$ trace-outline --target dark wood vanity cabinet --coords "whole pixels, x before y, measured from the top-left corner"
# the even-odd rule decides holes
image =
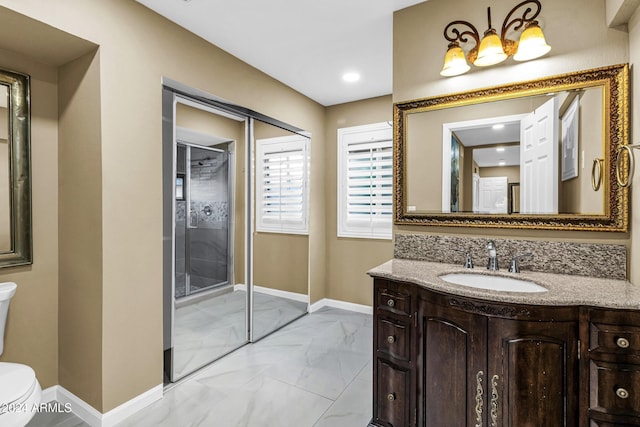
[[[582,310],[581,342],[583,347],[582,352],[585,356],[582,365],[582,383],[586,385],[581,396],[582,406],[589,409],[581,413],[583,423],[589,427],[628,426],[640,426],[640,312],[628,310],[590,309]]]
[[[544,427],[603,427],[640,426],[640,312],[633,311],[572,307],[534,306],[479,300],[433,291],[416,285],[375,278],[374,332],[374,406],[371,427]]]
[[[564,308],[548,308],[498,304],[446,295],[420,289],[418,293],[418,336],[421,344],[416,373],[423,382],[416,395],[419,402],[418,417],[426,427],[455,426],[513,426],[552,427],[577,425],[578,385],[578,326],[575,310]]]

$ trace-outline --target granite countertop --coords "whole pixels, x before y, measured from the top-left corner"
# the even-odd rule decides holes
[[[506,269],[491,273],[482,267],[467,269],[456,265],[423,261],[399,259],[393,259],[367,272],[370,276],[413,283],[428,289],[468,297],[499,302],[506,302],[533,305],[564,306],[573,306],[577,305],[609,308],[640,309],[640,286],[633,285],[629,281],[569,275],[524,271],[520,273],[509,273]],[[512,277],[534,282],[546,288],[547,292],[528,293],[496,291],[480,289],[448,283],[438,276],[450,273],[472,273]]]

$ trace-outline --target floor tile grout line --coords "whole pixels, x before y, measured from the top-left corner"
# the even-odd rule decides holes
[[[345,392],[349,387],[350,385],[354,383],[362,371],[364,369],[365,369],[369,362],[365,362],[363,367],[359,369],[357,373],[349,383],[345,385],[341,392],[333,402],[323,413],[314,423],[312,427],[316,425],[319,421],[321,421],[326,413],[330,411],[330,410],[333,406],[340,398]]]

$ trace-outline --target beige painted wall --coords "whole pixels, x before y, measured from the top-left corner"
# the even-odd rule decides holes
[[[601,106],[603,105],[602,91],[591,89],[580,93],[578,164],[578,177],[562,181],[560,168],[560,181],[559,192],[560,196],[559,211],[569,213],[579,213],[599,215],[604,214],[605,194],[605,185],[597,192],[592,189],[591,175],[593,159],[604,159],[604,147],[599,143],[602,139],[607,140],[603,133]],[[606,176],[606,171],[602,171],[603,177]],[[559,114],[563,116],[563,110]]]
[[[59,382],[67,389],[93,406],[99,406],[102,398],[102,344],[103,294],[102,243],[101,150],[100,65],[99,54],[90,53],[59,68],[59,141],[58,145],[59,257],[59,358]]]
[[[305,235],[270,233],[255,233],[254,240],[253,279],[254,285],[264,287],[306,295],[308,294],[309,238]]]
[[[510,166],[508,167],[487,167],[479,168],[479,173],[480,177],[499,177],[506,176],[508,179],[508,183],[515,183],[520,182],[520,168],[517,166]]]
[[[483,30],[486,23],[486,8],[473,0],[458,0],[454,9],[447,0],[431,0],[394,13],[394,69],[393,98],[396,102],[450,93],[576,71],[627,62],[629,41],[626,32],[607,28],[605,20],[605,3],[601,0],[581,0],[577,8],[575,0],[560,0],[544,3],[540,18],[548,41],[554,48],[548,56],[531,62],[519,63],[509,60],[500,65],[484,69],[474,68],[467,74],[452,78],[444,78],[439,75],[447,44],[441,32],[450,21],[461,19],[477,24]],[[632,245],[631,233],[563,232],[541,231],[449,228],[443,227],[395,226],[395,232],[415,232],[437,234],[485,236],[585,242],[592,241]],[[513,1],[497,0],[491,3],[493,19],[496,27],[513,6]],[[637,279],[640,272],[631,262],[631,276]],[[636,200],[633,205],[639,207]],[[638,247],[637,241],[633,246]]]
[[[94,42],[100,46],[100,96],[92,99],[100,103],[101,121],[101,228],[102,240],[94,243],[102,254],[100,261],[82,267],[102,271],[101,384],[88,379],[90,392],[81,392],[77,395],[104,412],[162,383],[162,233],[161,78],[165,76],[310,131],[321,142],[324,137],[324,109],[316,103],[132,1],[113,2],[73,0],[65,2],[26,2],[18,0],[2,0],[0,4],[74,35]],[[28,295],[25,291],[13,308],[24,313],[39,309],[56,298],[55,285],[53,295]],[[309,265],[313,299],[324,297],[324,267],[323,256]],[[324,222],[322,214],[313,218],[309,247],[324,250]],[[7,346],[17,352],[33,338],[16,332],[15,326],[7,338]],[[56,366],[56,333],[43,338],[53,342],[52,348],[46,349],[38,343],[39,357]],[[35,210],[35,224],[51,223],[48,213],[57,202],[55,189],[45,195],[55,200],[44,208]],[[42,230],[34,226],[35,240],[57,247],[56,230]],[[321,156],[312,166],[312,183],[318,182],[318,189],[322,192],[321,173],[323,164]],[[95,341],[92,337],[82,344],[79,340],[69,351],[84,352]],[[34,269],[44,267],[40,246],[36,251]],[[54,373],[44,384],[56,383],[55,368],[47,371]],[[56,183],[57,173],[53,173],[47,184]],[[61,336],[71,332],[65,327],[58,332]],[[32,357],[20,357],[21,361],[29,363]],[[46,280],[55,280],[55,272]],[[102,393],[93,393],[96,386]],[[311,209],[321,209],[321,203]]]
[[[393,244],[391,240],[337,238],[337,130],[341,128],[375,123],[392,120],[392,107],[390,95],[361,101],[327,107],[326,124],[327,141],[324,145],[327,167],[325,172],[326,192],[326,203],[325,207],[327,234],[327,289],[326,296],[329,298],[366,305],[372,305],[372,279],[365,273],[370,269],[388,260],[393,257]]]
[[[408,8],[402,9],[394,14],[394,39],[393,96],[394,102],[451,93],[514,82],[626,62],[628,58],[628,36],[625,32],[607,28],[605,20],[605,2],[601,0],[557,0],[544,2],[539,20],[552,50],[547,56],[534,61],[518,63],[510,59],[500,65],[486,68],[474,67],[468,74],[447,79],[439,75],[448,43],[443,36],[443,30],[449,22],[459,19],[471,22],[482,32],[486,27],[486,6],[491,6],[492,20],[495,27],[500,27],[505,16],[514,5],[512,0],[493,0],[491,4],[481,5],[475,0],[457,0],[454,8],[449,0],[430,0]]]
[[[34,368],[43,387],[58,384],[58,211],[58,107],[57,103],[58,93],[56,69],[12,52],[0,51],[0,68],[18,70],[31,75],[31,134],[33,234],[34,265],[0,269],[0,282],[15,281],[19,286],[10,306],[6,331],[4,352],[0,358],[4,362],[18,362],[28,364]]]

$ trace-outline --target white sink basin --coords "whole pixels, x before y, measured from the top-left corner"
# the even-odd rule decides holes
[[[488,290],[508,292],[523,292],[527,293],[546,292],[547,289],[531,281],[508,277],[473,273],[452,273],[439,276],[442,280],[455,284]]]

